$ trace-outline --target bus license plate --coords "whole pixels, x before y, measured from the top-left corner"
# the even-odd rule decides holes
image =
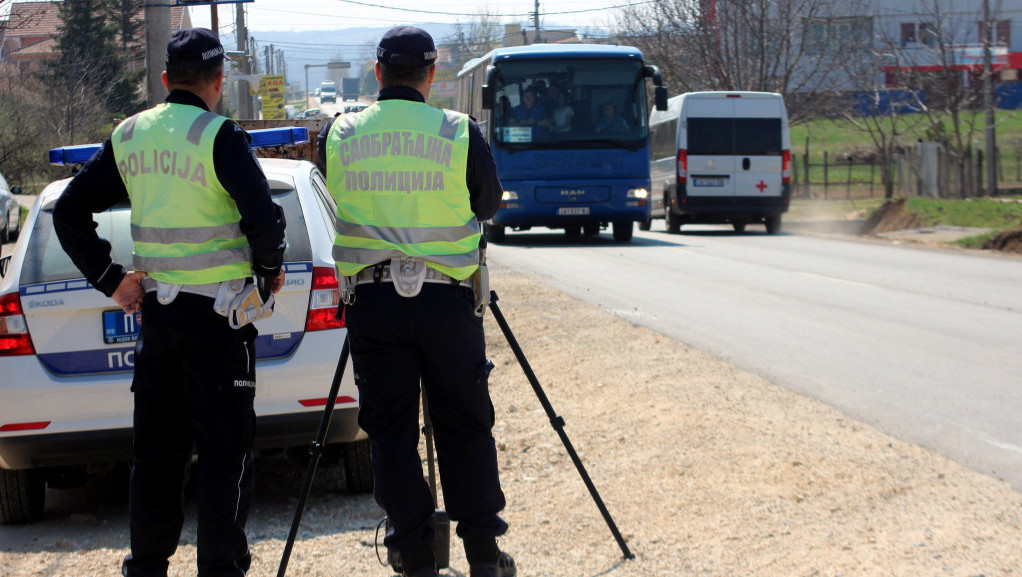
[[[103,311],[103,337],[104,343],[109,344],[132,342],[137,340],[139,333],[141,322],[141,313],[128,314],[120,310]]]
[[[721,187],[725,186],[725,179],[721,178],[693,178],[693,186],[716,187]]]
[[[562,207],[558,208],[557,213],[559,215],[586,215],[590,214],[589,206],[575,206],[573,207]]]

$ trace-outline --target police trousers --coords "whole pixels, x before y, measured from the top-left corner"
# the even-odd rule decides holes
[[[163,577],[180,538],[184,516],[182,493],[194,452],[198,457],[195,482],[197,493],[197,561],[199,577],[244,576],[251,562],[244,528],[253,496],[252,446],[255,432],[255,329],[251,324],[238,330],[231,329],[226,318],[214,312],[212,298],[181,292],[171,304],[160,305],[153,291],[143,298],[141,334],[135,352],[133,460],[130,483],[129,506],[131,553],[123,562],[122,573],[128,577]]]
[[[397,294],[390,282],[357,285],[354,303],[345,308],[352,362],[360,398],[359,423],[370,439],[376,502],[386,511],[391,527],[384,544],[396,551],[419,551],[430,546],[434,535],[430,522],[434,507],[418,451],[419,433],[420,382],[426,393],[436,443],[437,459],[445,509],[452,520],[457,521],[457,534],[465,540],[494,538],[505,533],[508,525],[497,515],[506,505],[499,481],[495,442],[491,432],[495,416],[488,391],[488,376],[492,366],[486,357],[482,319],[474,314],[472,289],[463,286],[426,283],[418,295],[407,299]]]

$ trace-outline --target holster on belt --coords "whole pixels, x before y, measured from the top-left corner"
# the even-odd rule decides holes
[[[476,315],[482,317],[490,302],[489,277],[485,254],[486,252],[486,244],[485,237],[482,237],[480,242],[479,251],[479,267],[472,276],[472,286],[474,293],[474,303],[475,307],[474,311]]]
[[[219,314],[222,306],[226,305],[226,316],[231,327],[237,329],[254,322],[270,316],[273,312],[275,302],[272,292],[264,285],[267,281],[256,276],[256,281],[252,283],[247,283],[243,280],[224,281],[214,306]]]

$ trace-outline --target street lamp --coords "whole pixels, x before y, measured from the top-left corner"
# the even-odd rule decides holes
[[[310,92],[309,87],[308,72],[309,68],[316,67],[324,67],[328,69],[347,69],[351,67],[351,63],[346,61],[334,61],[324,64],[304,64],[305,74],[306,109],[308,109],[310,104],[309,96]]]

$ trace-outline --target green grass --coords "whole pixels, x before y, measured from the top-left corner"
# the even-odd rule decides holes
[[[943,225],[988,228],[1000,231],[1010,229],[1022,228],[1022,203],[1017,198],[1003,199],[978,198],[957,200],[916,197],[908,199],[905,209],[922,217],[925,226]]]
[[[802,164],[808,141],[808,148],[810,163],[810,182],[815,185],[824,181],[824,150],[828,153],[830,167],[827,176],[828,183],[841,191],[848,178],[848,165],[845,159],[846,154],[858,155],[870,151],[874,146],[868,133],[847,121],[824,118],[814,118],[791,126],[791,144],[799,180],[803,180],[804,174]],[[1022,110],[997,110],[995,114],[997,140],[1004,183],[1022,183]],[[911,146],[919,140],[932,140],[933,136],[928,120],[921,114],[901,116],[898,121],[900,132],[897,136],[898,141],[906,146]],[[869,183],[871,178],[871,168],[867,165],[852,165],[851,172],[852,182]],[[981,113],[972,118],[976,127],[972,134],[972,139],[979,148],[983,148],[985,139],[983,128],[985,118]],[[875,189],[880,182],[880,171],[876,170],[872,172],[875,194],[883,194]],[[950,117],[946,116],[941,127],[945,134],[950,134]],[[892,119],[881,119],[885,132],[891,134]]]

